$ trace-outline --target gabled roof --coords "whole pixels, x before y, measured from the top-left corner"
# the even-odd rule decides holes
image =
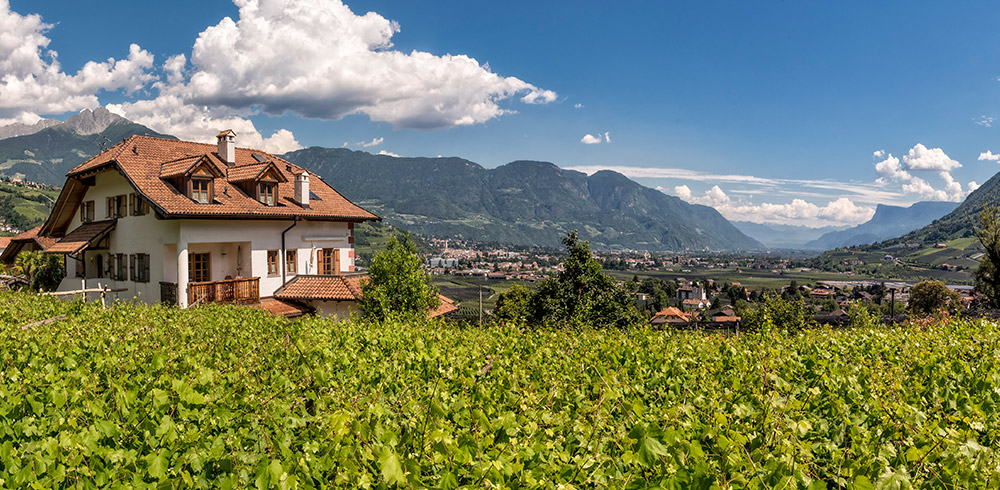
[[[299,303],[292,301],[285,301],[272,298],[268,298],[262,300],[255,306],[265,310],[275,315],[291,318],[298,317],[310,312],[311,309]]]
[[[260,179],[269,171],[276,177],[277,182],[286,182],[289,180],[280,170],[274,162],[268,161],[255,164],[246,165],[230,168],[228,172],[228,180],[231,182],[240,182],[255,181]]]
[[[160,178],[171,178],[191,175],[197,168],[206,168],[216,177],[220,177],[224,175],[212,160],[208,154],[203,154],[183,158],[169,162],[163,163],[160,167]]]
[[[345,221],[357,222],[382,219],[351,202],[319,178],[310,178],[310,190],[316,197],[307,209],[294,201],[294,175],[303,172],[302,168],[261,150],[242,148],[235,148],[235,165],[227,167],[216,153],[217,145],[164,139],[145,136],[131,136],[73,169],[67,175],[67,183],[42,231],[42,236],[60,236],[64,233],[86,191],[89,177],[105,171],[117,170],[131,183],[138,193],[147,199],[160,218],[284,219],[300,218],[312,220]],[[161,177],[162,172],[173,175],[181,168],[194,169],[200,161],[210,164],[221,172],[214,180],[214,202],[205,204],[194,201]],[[269,169],[283,178],[278,184],[278,202],[273,206],[268,206],[231,185],[224,174],[227,170],[230,175],[260,174],[265,163],[271,163]],[[262,163],[252,156],[256,152],[268,160]],[[163,170],[164,164],[168,164],[168,170]]]
[[[306,300],[329,301],[358,301],[362,300],[361,280],[367,277],[366,273],[356,275],[298,275],[289,281],[272,294],[275,299],[285,301]],[[452,299],[439,294],[440,305],[428,312],[428,318],[433,318],[459,310]]]
[[[308,300],[339,301],[359,301],[362,296],[360,284],[361,276],[357,275],[352,276],[336,275],[297,275],[273,293],[273,298],[293,300],[297,299]]]
[[[116,220],[106,220],[83,224],[44,250],[48,253],[61,253],[76,254],[94,242],[102,238],[115,227]]]
[[[55,244],[56,239],[38,235],[42,227],[39,226],[11,238],[10,242],[0,255],[0,262],[12,264],[25,245],[34,245],[36,249],[46,250]]]

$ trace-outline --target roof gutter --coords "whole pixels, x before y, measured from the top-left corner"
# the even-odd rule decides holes
[[[281,266],[282,276],[282,286],[284,286],[286,282],[287,257],[286,244],[286,233],[296,226],[299,221],[299,217],[296,216],[290,226],[282,231],[281,236],[282,262]]]

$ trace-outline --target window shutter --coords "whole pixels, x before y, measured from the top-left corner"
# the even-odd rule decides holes
[[[137,280],[136,274],[137,270],[136,266],[137,262],[137,254],[130,254],[130,274],[131,274],[130,278],[133,282]]]
[[[106,197],[107,208],[106,217],[110,219],[113,215],[113,198],[109,197],[107,199]]]
[[[142,254],[143,262],[143,270],[142,281],[147,283],[150,279],[150,272],[149,274],[150,263],[149,254]]]
[[[340,266],[340,256],[339,249],[332,249],[333,259],[333,274],[340,275],[341,271]]]

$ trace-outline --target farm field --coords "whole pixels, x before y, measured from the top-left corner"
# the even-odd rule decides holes
[[[774,330],[739,337],[647,330],[476,328],[431,321],[372,323],[356,320],[340,324],[312,317],[291,323],[247,307],[207,306],[190,309],[122,305],[112,308],[2,291],[0,303],[0,487],[267,488],[810,488],[996,488],[1000,481],[1000,326],[955,320],[918,327],[811,331],[790,335]],[[42,326],[32,323],[66,314],[65,318]]]
[[[770,270],[750,269],[742,270],[718,268],[711,269],[699,268],[687,269],[691,272],[684,272],[678,268],[678,270],[646,271],[604,271],[620,280],[630,280],[635,274],[641,279],[649,277],[665,280],[670,280],[681,278],[692,280],[712,279],[718,283],[727,282],[738,282],[749,288],[757,288],[778,289],[789,284],[793,279],[800,284],[814,283],[821,280],[844,281],[850,281],[869,280],[865,276],[832,272],[814,271],[799,271],[794,269],[774,272]]]

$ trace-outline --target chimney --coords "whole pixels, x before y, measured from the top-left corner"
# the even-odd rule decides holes
[[[236,134],[230,129],[221,132],[217,135],[218,145],[218,155],[227,165],[231,166],[235,165],[235,138]]]
[[[309,173],[303,170],[301,173],[295,176],[294,191],[294,199],[304,208],[309,210],[310,206]]]

